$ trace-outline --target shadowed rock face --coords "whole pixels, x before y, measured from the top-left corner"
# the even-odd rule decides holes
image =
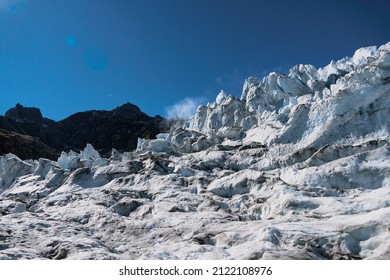
[[[56,158],[57,153],[54,149],[48,146],[36,139],[28,135],[19,134],[11,131],[0,129],[0,153],[1,155],[9,153],[17,154],[20,158],[27,159],[33,159],[42,157],[47,158]]]
[[[42,123],[43,121],[43,117],[39,109],[38,108],[30,107],[25,107],[18,103],[15,107],[8,110],[5,114],[6,117],[19,121],[24,122]]]
[[[13,136],[11,142],[0,142],[0,148],[1,154],[12,152],[24,159],[30,158],[34,159],[44,157],[52,159],[56,159],[62,151],[74,150],[76,151],[84,148],[87,143],[91,143],[101,154],[108,155],[111,151],[114,148],[120,151],[129,151],[136,148],[138,137],[143,138],[152,139],[165,128],[165,121],[161,116],[151,117],[142,112],[137,106],[127,103],[111,111],[97,111],[95,110],[77,113],[61,121],[57,122],[43,117],[39,109],[35,108],[25,107],[19,104],[7,111],[4,117],[0,117],[0,126],[5,134]],[[18,143],[25,143],[26,145],[9,144],[12,142]],[[31,152],[32,143],[34,143],[35,151]]]

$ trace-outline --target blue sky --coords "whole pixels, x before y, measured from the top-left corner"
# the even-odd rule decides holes
[[[168,116],[168,107],[191,109],[191,103],[212,101],[221,89],[236,96],[240,96],[244,79],[252,75],[262,77],[272,71],[285,72],[297,63],[308,63],[320,68],[333,60],[352,55],[358,47],[386,44],[390,39],[389,0],[322,1],[200,0],[0,0],[0,115],[16,104],[39,107],[44,116],[57,120],[62,119],[76,112],[94,109],[109,110],[128,102],[138,105],[146,114]]]

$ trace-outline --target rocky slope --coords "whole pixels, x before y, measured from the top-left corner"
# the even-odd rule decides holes
[[[160,115],[153,118],[148,116],[140,110],[137,106],[127,103],[111,111],[90,111],[77,113],[61,121],[57,122],[43,117],[39,109],[26,107],[19,104],[7,111],[4,117],[0,117],[0,128],[13,134],[17,142],[23,141],[23,138],[33,138],[36,144],[33,153],[29,145],[18,145],[11,148],[4,142],[0,142],[0,154],[13,153],[24,159],[38,159],[42,157],[56,160],[62,151],[79,150],[84,148],[87,143],[91,143],[98,151],[104,155],[109,155],[114,148],[120,151],[124,151],[134,149],[137,145],[137,141],[138,137],[147,138],[155,138],[156,135],[167,127],[165,120]],[[22,138],[17,137],[19,134]]]
[[[110,158],[102,158],[90,144],[81,152],[62,153],[58,160],[23,161],[11,154],[0,157],[0,242],[0,258],[5,259],[235,259],[390,259],[390,120],[390,43],[383,46],[363,48],[356,51],[353,57],[335,61],[320,70],[310,65],[299,65],[291,69],[288,75],[273,73],[261,80],[251,77],[245,81],[241,99],[219,93],[215,102],[199,107],[195,115],[183,126],[167,134],[160,134],[156,140],[139,140],[137,150],[121,153],[113,151]]]
[[[56,158],[57,153],[54,149],[44,144],[38,140],[28,135],[19,134],[8,130],[0,129],[0,155],[3,155],[9,153],[17,154],[21,158],[28,159],[40,157],[51,158]]]

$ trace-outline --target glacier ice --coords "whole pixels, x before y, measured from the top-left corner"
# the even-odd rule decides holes
[[[0,240],[7,245],[0,248],[0,259],[390,259],[390,43],[382,46],[361,48],[352,55],[318,69],[311,65],[295,65],[287,74],[271,73],[262,79],[251,77],[245,80],[240,99],[221,91],[214,102],[199,106],[195,114],[182,126],[160,135],[155,139],[140,139],[136,150],[123,153],[113,150],[110,159],[103,158],[89,143],[81,152],[63,152],[56,162],[44,159],[36,161],[23,161],[11,154],[0,156]]]

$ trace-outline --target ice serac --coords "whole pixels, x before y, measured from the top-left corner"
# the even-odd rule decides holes
[[[390,43],[379,47],[360,48],[350,57],[339,60],[317,69],[311,65],[296,65],[287,74],[271,73],[262,79],[251,77],[245,80],[241,96],[238,98],[221,91],[214,102],[199,106],[194,116],[183,125],[167,133],[157,135],[157,139],[138,139],[137,150],[121,153],[113,149],[109,159],[104,158],[90,145],[77,152],[63,152],[56,162],[44,159],[24,161],[11,154],[0,157],[0,259],[390,259]],[[128,105],[116,110],[115,114],[140,113],[136,106]]]
[[[282,144],[294,143],[300,148],[313,147],[317,148],[350,137],[358,138],[379,131],[389,131],[388,117],[390,108],[389,103],[390,80],[389,75],[389,58],[390,44],[379,47],[370,47],[358,49],[351,58],[347,58],[334,62],[317,70],[313,65],[298,65],[292,68],[287,75],[272,73],[261,80],[251,76],[245,81],[241,98],[219,94],[215,103],[199,107],[194,117],[189,120],[188,128],[206,135],[215,135],[230,139],[242,139],[252,134],[250,130],[260,128],[265,131],[273,131],[273,138],[267,137],[263,144],[277,143]],[[234,130],[236,133],[225,133],[228,131]]]
[[[62,152],[57,161],[58,166],[63,169],[75,170],[76,168],[86,167],[90,168],[96,166],[103,166],[108,164],[108,159],[101,158],[99,152],[95,150],[91,144],[87,144],[84,150],[79,153],[72,151],[68,152],[70,153]],[[113,150],[113,154],[117,153],[117,151]]]

